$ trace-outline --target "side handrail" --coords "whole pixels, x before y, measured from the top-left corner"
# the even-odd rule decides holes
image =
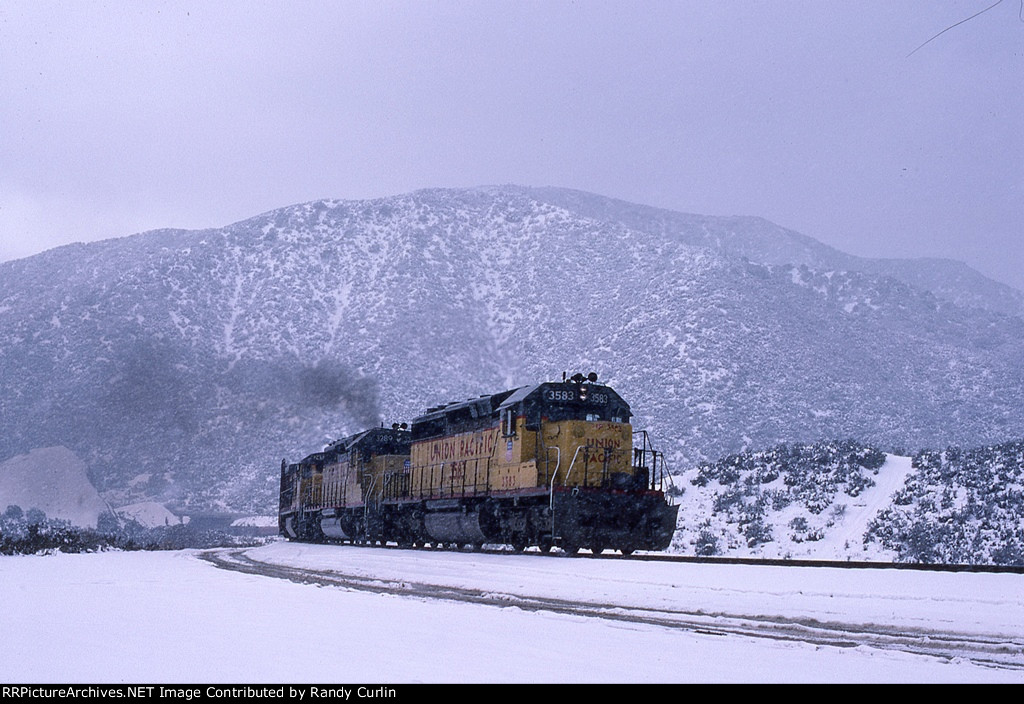
[[[560,465],[560,448],[556,446],[553,448],[548,448],[556,450],[556,466],[551,478],[551,482],[549,490],[549,512],[551,516],[551,539],[553,540],[555,536],[555,517],[553,505],[553,490],[554,484]]]
[[[674,483],[672,475],[668,468],[665,454],[655,449],[646,429],[633,434],[642,436],[642,443],[640,447],[633,447],[635,469],[650,469],[648,480],[650,489],[664,491],[666,484],[674,490]],[[649,454],[651,458],[651,464],[648,468],[647,459]]]
[[[553,503],[553,488],[560,464],[560,450],[556,446],[556,451],[558,451],[558,461],[556,465],[556,469],[552,477],[549,492],[549,505],[551,516],[551,536],[553,540],[555,536],[555,515]],[[580,451],[585,446],[578,445],[566,473],[566,477],[563,481],[563,485],[567,485],[568,479]]]
[[[549,494],[549,508],[553,510],[553,490],[554,484],[560,465],[560,448],[556,446],[553,448],[548,448],[556,450],[556,466],[554,472],[552,473]]]
[[[375,474],[371,474],[371,482],[366,493],[368,494],[362,498],[364,498],[364,518],[368,515],[370,507],[370,500],[373,495],[373,491],[375,488],[377,480],[377,476]]]
[[[662,482],[667,482],[669,489],[664,491],[670,505],[675,505],[675,499],[674,494],[676,489],[672,474],[668,467],[667,460],[663,453],[662,457],[663,477]]]
[[[563,481],[563,485],[567,486],[569,478],[577,457],[578,457],[580,450],[584,449],[585,446],[581,445],[578,445],[572,460],[568,469],[567,468],[566,476]],[[552,485],[552,497],[553,495],[553,483]]]

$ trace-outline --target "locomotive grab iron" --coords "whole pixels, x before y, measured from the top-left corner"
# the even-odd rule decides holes
[[[432,408],[413,420],[411,427],[374,428],[337,441],[296,463],[282,462],[279,517],[280,534],[292,540],[393,544],[405,546],[509,544],[518,551],[534,545],[547,552],[556,546],[571,554],[585,547],[596,553],[612,548],[628,554],[636,550],[664,550],[671,542],[678,510],[663,492],[667,476],[662,454],[652,449],[646,432],[633,433],[630,406],[610,387],[597,382],[596,374],[571,377]]]

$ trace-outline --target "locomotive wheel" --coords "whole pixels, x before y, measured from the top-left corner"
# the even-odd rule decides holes
[[[592,555],[596,556],[601,554],[605,550],[604,546],[600,545],[596,545],[591,547],[591,551]]]
[[[576,555],[580,549],[579,545],[571,543],[563,544],[562,549],[566,555]]]
[[[513,549],[516,552],[524,552],[527,546],[526,542],[521,540],[517,540],[512,543]]]
[[[545,537],[540,540],[539,544],[539,548],[542,553],[546,553],[550,552],[553,548],[553,540],[549,537]]]

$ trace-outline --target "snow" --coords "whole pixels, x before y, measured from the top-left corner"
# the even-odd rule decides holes
[[[893,556],[883,548],[873,543],[869,548],[862,545],[870,522],[877,517],[878,512],[892,505],[892,496],[904,486],[907,477],[913,472],[912,458],[888,454],[885,462],[872,477],[876,485],[864,489],[856,498],[841,492],[838,502],[847,504],[842,514],[832,513],[829,518],[835,524],[824,532],[823,540],[799,544],[795,544],[788,540],[784,530],[778,530],[778,548],[764,550],[765,556],[777,557],[785,554],[823,560],[845,560],[856,554],[856,548],[861,548],[863,555],[854,559],[882,562],[892,561]],[[784,525],[783,520],[776,523]]]
[[[269,528],[276,528],[278,524],[278,518],[275,516],[246,516],[248,517],[238,518],[231,523],[231,527],[246,527]]]
[[[1024,682],[1024,669],[986,668],[964,658],[946,659],[860,645],[845,648],[731,634],[719,635],[633,622],[478,604],[353,591],[221,570],[199,559],[196,551],[0,557],[0,632],[17,636],[0,638],[0,682],[158,682],[166,683],[373,682]],[[727,615],[759,615],[763,618],[815,619],[826,623],[873,624],[985,634],[1020,644],[1024,631],[1024,606],[1019,575],[793,568],[622,561],[307,545],[278,542],[246,552],[257,560],[379,578],[477,588],[493,594],[550,596],[572,600],[686,610],[703,616],[710,628]]]
[[[734,526],[725,524],[722,516],[716,513],[713,503],[715,493],[723,488],[715,481],[705,490],[691,484],[694,471],[675,478],[675,483],[686,490],[674,500],[680,505],[678,529],[674,539],[673,549],[684,554],[695,554],[692,542],[697,532],[705,523],[723,539],[723,554],[735,557],[883,562],[892,562],[896,555],[875,542],[865,545],[863,541],[869,524],[881,510],[891,506],[893,495],[904,487],[907,477],[914,472],[911,457],[886,454],[884,464],[869,475],[875,485],[863,489],[857,496],[850,496],[844,489],[837,493],[829,510],[819,515],[809,514],[805,506],[794,503],[779,511],[769,511],[765,520],[770,525],[773,540],[750,548],[733,535]],[[793,530],[787,527],[792,519],[801,516],[808,521],[809,528],[821,531],[821,539],[796,542],[792,536]],[[764,485],[763,489],[784,489],[784,481],[781,477],[771,484]],[[731,534],[736,544],[724,546]]]
[[[147,528],[159,527],[188,522],[188,517],[178,517],[161,504],[154,502],[140,502],[116,508],[116,512],[120,517],[132,519]]]
[[[77,525],[95,528],[100,514],[108,508],[88,478],[85,464],[74,452],[63,446],[32,449],[29,453],[15,456],[0,463],[0,513],[9,505],[18,505],[25,511],[35,507],[42,510],[48,518],[58,518],[67,520]]]
[[[905,486],[907,477],[913,473],[912,458],[887,454],[885,464],[872,476],[876,485],[864,489],[859,496],[849,498],[849,509],[835,531],[829,535],[830,540],[826,542],[828,554],[839,555],[838,546],[846,542],[851,544],[860,543],[867,531],[868,525],[881,510],[891,505],[893,495]]]

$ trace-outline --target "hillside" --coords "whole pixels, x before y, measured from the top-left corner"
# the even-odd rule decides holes
[[[912,457],[889,455],[853,441],[787,445],[733,455],[703,464],[676,477],[674,494],[681,507],[679,526],[671,549],[687,554],[796,559],[965,564],[1024,565],[1024,441],[967,449],[951,447],[943,451],[920,451]]]
[[[865,545],[875,543],[896,554],[896,559],[907,562],[1024,565],[1024,441],[970,449],[951,447],[941,451],[921,451],[913,457],[913,473],[893,499],[892,505],[885,508],[872,520],[865,535]]]
[[[0,439],[0,459],[62,444],[84,460],[93,483],[114,506],[156,499],[180,512],[195,508],[272,512],[281,457],[296,459],[341,436],[380,422],[407,420],[428,406],[556,377],[562,371],[596,371],[632,404],[637,427],[648,427],[677,470],[748,448],[852,436],[883,450],[992,444],[1024,436],[1024,320],[1006,313],[1020,294],[973,274],[929,288],[935,269],[928,263],[857,260],[758,218],[715,218],[674,214],[572,191],[496,188],[432,190],[372,201],[320,201],[276,210],[227,227],[200,231],[163,230],[86,245],[72,245],[0,266],[0,411],[6,431]]]
[[[0,512],[11,506],[16,506],[24,510],[36,509],[42,511],[47,517],[65,519],[79,526],[96,528],[100,514],[109,509],[86,476],[86,464],[65,447],[38,448],[29,453],[13,457],[0,463]]]

